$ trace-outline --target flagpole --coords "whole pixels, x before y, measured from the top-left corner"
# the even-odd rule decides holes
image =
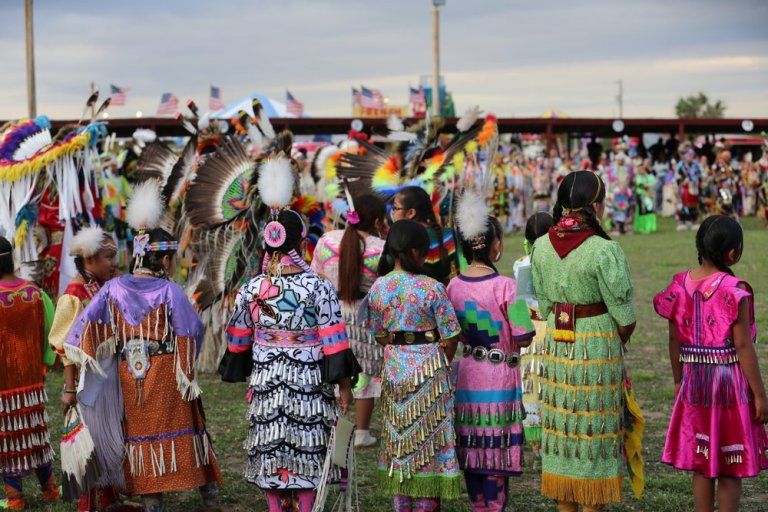
[[[444,4],[446,0],[433,0],[433,14],[432,18],[433,24],[433,80],[432,103],[432,112],[435,117],[440,116],[441,111],[440,106],[440,62],[439,39],[439,6]]]
[[[27,84],[28,106],[28,113],[30,118],[36,117],[36,94],[35,75],[34,52],[33,21],[33,0],[25,0],[24,4],[25,16],[26,49]]]

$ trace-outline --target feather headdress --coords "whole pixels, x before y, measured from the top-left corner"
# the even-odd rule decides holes
[[[459,198],[456,213],[456,221],[459,232],[463,240],[470,241],[485,234],[488,228],[488,207],[483,196],[476,191],[468,190]]]
[[[86,227],[80,230],[73,238],[70,245],[69,255],[87,258],[96,255],[100,250],[115,247],[114,242],[109,238],[105,237],[105,233],[101,227],[95,226],[91,227]]]

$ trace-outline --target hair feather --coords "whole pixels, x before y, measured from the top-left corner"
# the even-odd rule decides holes
[[[127,208],[126,217],[127,222],[134,230],[145,229],[150,230],[158,227],[165,207],[165,201],[160,191],[161,183],[156,179],[151,179],[138,184],[133,190],[131,199]]]
[[[485,233],[488,228],[488,209],[484,197],[477,192],[473,191],[465,191],[459,199],[456,211],[456,222],[462,239],[469,240]]]
[[[294,178],[291,161],[282,154],[277,154],[279,155],[266,158],[260,166],[258,184],[259,193],[263,203],[271,208],[283,208],[290,204],[294,193]]]

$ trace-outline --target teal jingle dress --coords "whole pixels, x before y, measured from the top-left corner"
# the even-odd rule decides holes
[[[635,320],[633,293],[628,266],[623,252],[618,243],[591,235],[561,260],[548,235],[536,240],[532,255],[532,268],[534,285],[542,316],[548,320],[544,344],[544,357],[541,370],[542,472],[542,494],[558,501],[597,505],[620,501],[623,468],[624,364],[617,327],[632,324]],[[554,303],[582,305],[600,303],[606,303],[608,314],[575,320],[575,342],[555,341]]]

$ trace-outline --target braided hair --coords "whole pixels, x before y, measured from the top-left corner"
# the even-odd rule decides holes
[[[719,271],[734,275],[732,271],[725,263],[725,257],[732,250],[736,250],[738,261],[743,249],[743,232],[740,224],[730,217],[722,215],[713,215],[704,220],[701,224],[696,235],[696,245],[699,265],[706,261],[713,264]]]
[[[401,220],[394,223],[391,227],[380,258],[378,268],[378,276],[384,276],[394,269],[395,260],[399,261],[401,268],[407,272],[414,274],[426,274],[425,269],[414,258],[413,253],[414,249],[420,257],[426,257],[429,250],[429,241],[426,229],[422,224],[409,220]]]
[[[498,272],[490,257],[490,251],[494,242],[501,239],[503,235],[502,227],[496,217],[488,216],[488,226],[486,232],[469,240],[461,239],[461,246],[462,253],[467,262],[478,261]]]
[[[0,276],[14,274],[14,269],[13,248],[9,240],[3,237],[0,237]]]
[[[601,226],[591,205],[600,203],[604,201],[606,193],[603,181],[597,174],[590,171],[578,171],[568,174],[563,180],[558,189],[556,202],[553,211],[553,220],[556,225],[562,217],[575,213],[602,238],[607,240],[611,239]]]

